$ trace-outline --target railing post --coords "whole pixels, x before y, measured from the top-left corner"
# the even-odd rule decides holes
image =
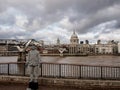
[[[24,64],[23,68],[24,72],[23,70],[23,76],[25,76],[26,72],[26,67],[24,62],[23,66]]]
[[[81,79],[81,65],[79,65],[79,70],[80,76],[79,74],[79,79]]]
[[[9,71],[9,66],[10,66],[8,62],[8,76],[10,74]]]
[[[103,73],[102,75],[103,67],[101,65],[100,69],[101,67],[100,71],[101,69],[101,79],[103,79]]]
[[[118,71],[119,75],[118,73],[119,76],[118,78],[120,81],[120,66],[119,69],[119,73]]]
[[[59,64],[59,78],[61,78],[61,64]]]
[[[40,67],[41,71],[40,69],[41,73],[41,78],[43,76],[42,73],[42,64],[44,63],[40,63]]]

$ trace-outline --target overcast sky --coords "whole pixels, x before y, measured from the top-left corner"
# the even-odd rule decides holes
[[[66,43],[67,42],[69,43],[70,36],[72,35],[74,29],[80,40],[80,41],[85,40],[90,40],[92,41],[100,39],[103,40],[111,40],[120,41],[120,0],[0,0],[0,38],[3,39],[31,39],[31,38],[39,40],[43,40],[46,42],[56,42],[57,38],[59,38],[62,43]]]

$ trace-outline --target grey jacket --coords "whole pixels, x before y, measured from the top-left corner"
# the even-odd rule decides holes
[[[35,48],[34,50],[29,51],[27,60],[26,64],[31,66],[35,66],[40,65],[41,61],[41,57],[39,53],[39,50],[38,52]]]

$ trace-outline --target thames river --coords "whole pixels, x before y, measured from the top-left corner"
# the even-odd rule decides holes
[[[120,56],[90,56],[76,57],[66,57],[52,56],[54,57],[46,56],[42,56],[42,62],[58,63],[62,63],[73,64],[78,64],[82,65],[80,64],[87,65],[105,65],[103,66],[109,65],[116,66],[120,66]],[[5,62],[17,62],[17,56],[11,56],[7,57],[0,57],[0,63]]]

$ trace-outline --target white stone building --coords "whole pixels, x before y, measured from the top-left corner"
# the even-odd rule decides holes
[[[78,52],[79,48],[78,50],[79,46],[79,40],[77,35],[74,30],[72,35],[71,35],[69,47],[69,54],[74,54],[78,53]]]
[[[113,45],[111,44],[95,44],[95,54],[113,54]]]

